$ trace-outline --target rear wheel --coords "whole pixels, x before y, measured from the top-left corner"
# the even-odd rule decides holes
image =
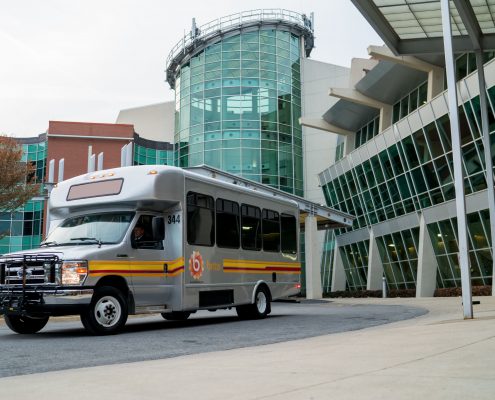
[[[252,304],[244,305],[236,307],[237,315],[242,319],[261,319],[266,318],[271,311],[270,301],[271,297],[270,296],[269,289],[265,286],[259,286],[256,291],[255,296],[255,302]]]
[[[4,318],[7,325],[11,330],[17,333],[22,334],[33,334],[39,331],[48,323],[49,317],[34,318],[25,316],[13,315],[5,315]]]
[[[162,317],[166,320],[175,321],[183,321],[188,319],[191,313],[189,312],[174,311],[170,313],[161,313]]]
[[[81,320],[86,330],[90,333],[96,335],[101,335],[114,334],[120,331],[126,323],[128,315],[128,306],[121,292],[116,288],[108,286],[103,286],[96,289],[89,307],[81,315]]]

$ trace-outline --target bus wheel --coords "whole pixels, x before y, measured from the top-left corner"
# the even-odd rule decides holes
[[[39,331],[48,323],[49,317],[34,318],[25,316],[13,315],[5,315],[4,318],[7,325],[11,330],[17,333],[22,334],[33,334]]]
[[[259,286],[256,291],[255,296],[255,302],[252,304],[244,305],[236,307],[237,313],[240,319],[261,319],[266,318],[271,311],[270,302],[270,294],[268,288],[264,286]]]
[[[128,309],[127,304],[121,292],[116,288],[108,286],[103,286],[96,289],[89,307],[81,315],[81,320],[83,325],[88,332],[94,335],[101,335],[114,334],[120,331],[126,323],[128,315]]]
[[[170,313],[161,313],[162,317],[166,320],[173,321],[183,321],[188,319],[191,313],[187,312],[174,311]]]

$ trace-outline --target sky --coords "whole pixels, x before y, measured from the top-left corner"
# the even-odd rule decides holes
[[[315,15],[315,48],[311,55],[312,59],[349,67],[353,57],[367,58],[367,47],[372,44],[381,45],[382,41],[349,0],[247,0],[243,1],[207,0],[169,1],[165,0],[0,0],[0,134],[30,138],[46,131],[50,120],[115,123],[119,110],[173,100],[174,94],[165,81],[165,61],[171,49],[191,27],[191,21],[194,16],[198,26],[227,15],[247,10],[266,8],[280,8]]]

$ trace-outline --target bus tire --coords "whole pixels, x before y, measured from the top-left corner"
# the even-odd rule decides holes
[[[14,315],[4,315],[5,322],[10,329],[15,332],[19,334],[33,334],[39,331],[48,323],[49,317],[34,318],[26,316]]]
[[[109,286],[103,286],[96,289],[89,307],[81,314],[81,321],[86,330],[93,335],[106,335],[118,333],[126,323],[128,315],[128,305],[122,293],[116,288]]]
[[[190,312],[174,311],[173,312],[167,313],[161,313],[162,317],[166,320],[173,321],[184,321],[188,319],[191,313]]]
[[[271,311],[270,301],[271,297],[270,296],[269,290],[265,285],[261,285],[256,289],[255,298],[255,302],[252,304],[244,305],[236,307],[237,315],[238,313],[239,318],[244,320],[251,319],[261,319],[266,318]]]

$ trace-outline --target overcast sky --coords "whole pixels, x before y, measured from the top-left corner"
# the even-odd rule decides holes
[[[371,44],[383,44],[380,39],[349,0],[251,0],[247,1],[205,0],[174,1],[160,0],[20,0],[14,1],[0,0],[0,133],[16,136],[35,136],[47,130],[49,120],[58,120],[114,123],[120,110],[174,99],[173,92],[165,81],[165,60],[170,50],[191,27],[191,19],[195,16],[198,26],[220,17],[246,10],[261,8],[282,8],[305,13],[315,12],[315,46],[311,58],[348,67],[352,57],[367,57],[366,48]]]

